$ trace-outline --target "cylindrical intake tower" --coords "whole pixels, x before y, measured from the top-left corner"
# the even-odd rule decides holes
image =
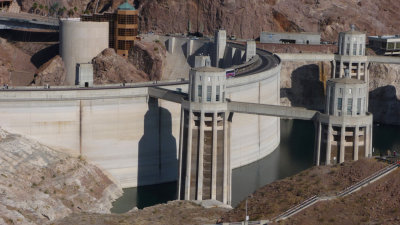
[[[228,120],[227,104],[225,100],[225,70],[212,67],[203,67],[190,70],[189,101],[183,102],[182,107],[180,143],[178,198],[184,200],[199,200],[214,199],[227,204],[231,204],[231,178],[230,155],[228,144],[230,124]]]
[[[366,34],[355,30],[354,24],[352,25],[350,31],[340,33],[338,42],[339,44],[339,52],[335,57],[333,69],[333,78],[341,78],[345,76],[345,71],[349,70],[351,78],[362,80],[368,82],[368,63],[367,58],[365,55],[366,38]]]
[[[324,164],[326,165],[345,162],[344,161],[358,160],[359,158],[372,156],[372,114],[367,112],[368,106],[367,100],[368,92],[367,82],[347,77],[334,79],[327,82],[327,92],[325,114],[320,114],[316,123],[316,137],[315,160],[316,165]]]

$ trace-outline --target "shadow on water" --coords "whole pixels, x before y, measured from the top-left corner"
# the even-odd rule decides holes
[[[124,189],[124,196],[117,200],[114,205],[113,212],[123,213],[129,210],[135,206],[142,208],[167,201],[176,199],[176,183],[178,172],[177,147],[176,140],[172,133],[172,120],[171,113],[165,108],[159,107],[157,99],[150,98],[148,104],[148,110],[145,115],[144,120],[144,133],[138,144],[138,188],[132,188]],[[149,185],[155,183],[164,183],[157,185]]]

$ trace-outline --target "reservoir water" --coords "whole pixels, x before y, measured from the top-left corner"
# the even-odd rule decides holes
[[[314,134],[314,126],[312,121],[286,120],[281,119],[281,140],[280,144],[276,150],[265,158],[253,163],[233,170],[232,175],[232,205],[234,206],[252,193],[258,188],[277,180],[293,175],[312,166],[313,162]],[[176,182],[125,189],[123,196],[115,201],[111,210],[114,213],[123,213],[128,211],[134,207],[142,208],[176,199]],[[374,125],[373,136],[374,155],[385,154],[388,150],[400,152],[400,126],[382,125]]]

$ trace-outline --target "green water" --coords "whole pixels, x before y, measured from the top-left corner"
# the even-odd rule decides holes
[[[281,140],[280,144],[276,150],[265,158],[253,163],[233,170],[232,175],[232,205],[234,206],[251,194],[257,189],[272,182],[295,174],[312,166],[313,162],[314,136],[314,126],[312,121],[286,120],[281,119]],[[163,184],[146,186],[135,188],[130,188],[124,189],[124,195],[113,203],[112,213],[119,213],[127,212],[134,207],[142,208],[176,199],[176,182]],[[400,153],[400,126],[380,125],[374,125],[373,136],[373,140],[374,154],[378,156],[380,152],[385,153],[389,149]]]

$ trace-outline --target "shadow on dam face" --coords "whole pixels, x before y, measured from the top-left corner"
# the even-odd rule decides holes
[[[171,113],[166,109],[158,106],[158,100],[150,97],[148,104],[148,110],[145,115],[144,120],[144,133],[140,140],[138,146],[138,176],[137,199],[137,207],[141,208],[145,206],[146,202],[157,202],[161,199],[167,198],[172,200],[176,198],[176,192],[167,192],[161,191],[151,195],[146,194],[146,191],[144,185],[148,185],[156,183],[163,183],[177,181],[178,171],[177,146],[175,138],[172,133],[172,120]]]
[[[319,78],[319,68],[317,64],[307,64],[295,69],[291,74],[291,88],[281,88],[280,92],[281,98],[287,97],[290,101],[292,106],[299,107],[303,107],[307,109],[316,110],[323,110],[325,98],[324,93],[324,87],[322,83]]]

